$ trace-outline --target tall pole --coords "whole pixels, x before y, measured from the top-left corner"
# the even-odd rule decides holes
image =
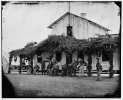
[[[68,8],[69,16],[69,27],[70,25],[70,1],[69,4],[69,10]]]
[[[69,10],[68,10],[70,14],[70,1],[69,3]]]

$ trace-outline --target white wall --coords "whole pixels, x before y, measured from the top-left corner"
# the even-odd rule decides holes
[[[112,69],[116,70],[120,70],[120,55],[118,54],[118,50],[116,50],[114,54],[113,62],[114,64],[114,68]],[[100,57],[100,62],[103,68],[103,70],[108,70],[110,66],[109,63],[109,61],[102,61],[102,54]],[[61,70],[61,66],[65,63],[66,63],[66,53],[64,52],[62,52],[61,61],[58,62],[58,63],[60,67]],[[96,54],[93,54],[92,57],[92,70],[96,70],[96,64],[97,60],[95,59],[97,58]],[[34,55],[33,60],[33,66],[36,64],[37,60],[37,55]],[[73,57],[77,60],[77,51],[73,53],[72,56]],[[88,63],[88,59],[87,61],[88,57],[87,55],[84,55],[84,61]],[[48,54],[49,53],[43,53],[43,57],[46,58],[47,58]],[[45,65],[46,65],[45,68],[47,68],[48,62],[46,62]],[[41,68],[41,64],[39,63],[38,64]],[[83,69],[86,70],[86,67]]]
[[[114,55],[113,62],[113,66],[114,64],[113,70],[120,70],[120,55],[118,54],[118,50],[116,50],[113,55]],[[103,68],[103,70],[109,70],[110,64],[109,66],[109,61],[102,61],[102,54],[100,57],[100,62]],[[96,58],[97,58],[96,54],[92,54],[92,70],[96,70],[96,62],[97,62]],[[84,54],[84,61],[88,63],[88,59],[87,61],[88,58],[88,55]],[[75,52],[74,51],[73,56],[77,61],[77,52]],[[86,70],[86,67],[83,69]]]
[[[12,60],[11,65],[20,65],[20,58],[21,57],[17,56],[17,61],[15,63],[14,58],[13,56]]]
[[[119,52],[118,49],[114,52],[114,59],[113,60],[114,68],[112,69],[116,70],[120,70],[120,54],[117,52]]]
[[[107,31],[101,28],[96,25],[93,24],[93,23],[78,17],[74,16],[75,15],[70,15],[70,25],[74,26],[73,27],[73,36],[74,34],[75,38],[80,39],[86,38],[86,39],[90,37],[97,37],[95,34],[105,35],[103,34],[107,33]],[[67,34],[67,27],[69,24],[69,19],[68,21],[69,16],[68,15],[65,17],[56,24],[53,26],[52,31],[53,36],[54,34],[57,35],[62,35],[62,33],[65,33],[65,37]]]
[[[66,53],[64,52],[62,52],[61,61],[58,62],[59,67],[60,71],[62,69],[62,65],[65,64],[66,64]]]
[[[62,35],[62,33],[65,33],[65,36],[67,36],[67,27],[69,23],[68,22],[68,16],[65,17],[65,18],[60,21],[58,22],[60,23],[55,24],[52,29],[52,34],[55,35]]]
[[[37,63],[37,54],[33,56],[33,68]]]

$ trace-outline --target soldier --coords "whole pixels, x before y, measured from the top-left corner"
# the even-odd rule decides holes
[[[55,66],[57,62],[55,55],[52,59],[53,66]]]
[[[57,63],[56,63],[53,68],[53,73],[54,75],[52,76],[56,76],[57,75],[59,71],[59,67]]]
[[[61,73],[62,77],[66,75],[65,74],[67,73],[67,67],[65,63],[62,65]]]
[[[47,75],[51,75],[52,62],[50,60],[49,63],[47,66]]]
[[[96,69],[97,67],[97,81],[101,81],[102,79],[101,80],[101,75],[102,67],[99,61],[99,58],[95,58],[97,59]]]
[[[75,58],[73,58],[73,63],[72,64],[73,66],[74,78],[76,75],[77,63],[75,60]]]
[[[87,64],[83,59],[80,59],[79,64],[79,77],[83,77],[84,75],[84,66],[88,65]]]
[[[35,76],[37,71],[39,74],[39,67],[37,63],[36,64],[34,67],[34,68],[33,72]]]
[[[75,58],[73,58],[73,61],[70,65],[71,69],[70,67],[70,75],[71,77],[73,72],[74,74],[74,78],[76,76],[76,72],[77,64],[75,60]]]
[[[45,61],[43,57],[41,61],[42,74],[42,75],[45,74]]]
[[[27,75],[31,74],[31,66],[29,65],[27,65]]]

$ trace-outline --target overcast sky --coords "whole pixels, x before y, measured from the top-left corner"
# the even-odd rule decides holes
[[[2,34],[3,38],[2,45],[2,50],[6,52],[10,52],[10,51],[15,49],[22,48],[26,45],[26,43],[33,41],[39,42],[47,38],[50,33],[51,35],[52,31],[52,30],[47,28],[49,25],[65,13],[68,12],[68,3],[66,2],[52,2],[48,3],[42,3],[33,5],[21,4],[10,4],[10,3],[3,7],[2,16],[3,21],[2,26]],[[79,2],[72,2],[70,5],[70,12],[72,13],[80,16],[80,13],[86,13],[86,18],[95,22],[111,30],[110,34],[118,34],[119,30],[120,20],[120,16],[118,16],[118,6],[117,6],[113,3],[103,4],[105,3],[97,3]]]

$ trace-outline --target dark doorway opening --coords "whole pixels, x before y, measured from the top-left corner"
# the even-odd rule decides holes
[[[72,63],[72,54],[66,54],[66,64],[68,67],[68,64]]]
[[[56,59],[58,62],[61,61],[62,54],[60,53],[62,52],[57,52],[56,55]]]
[[[106,50],[102,50],[102,61],[109,61],[109,59],[108,52]]]
[[[84,55],[82,51],[79,51],[77,55],[77,61],[78,59],[79,58],[80,58],[84,60]]]

